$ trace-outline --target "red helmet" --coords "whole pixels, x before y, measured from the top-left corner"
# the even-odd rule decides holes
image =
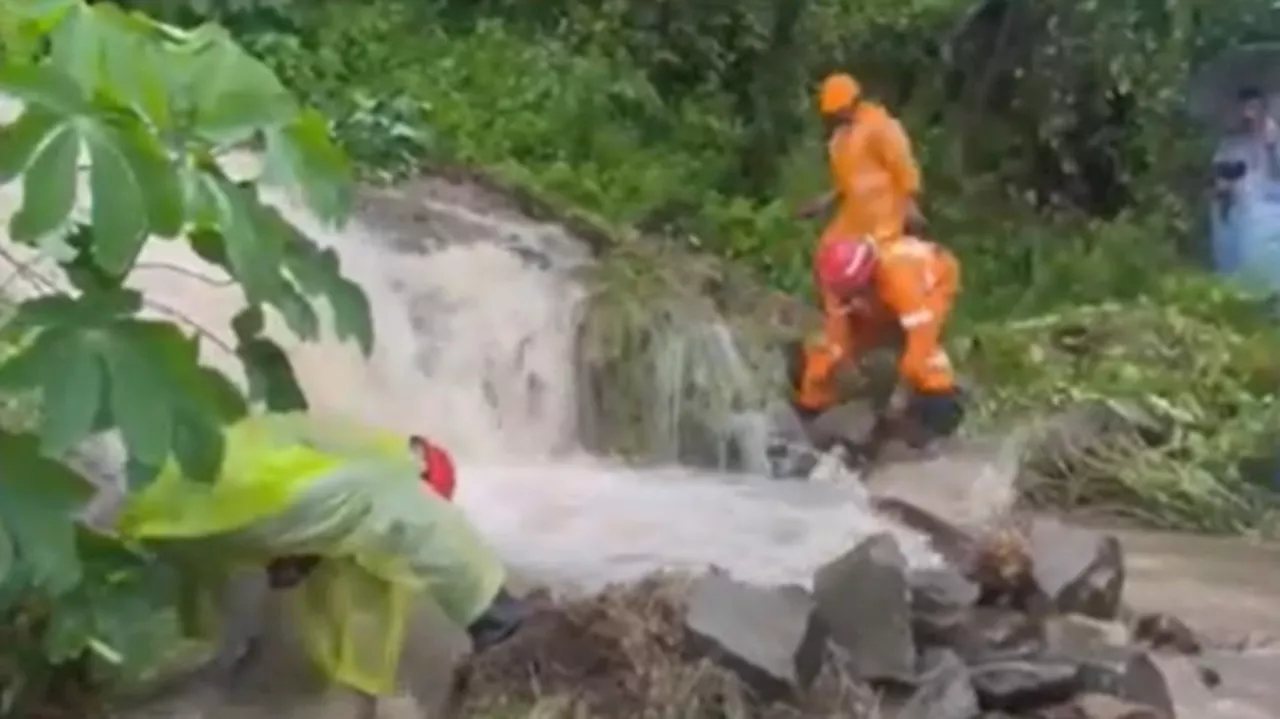
[[[875,245],[868,239],[838,239],[823,244],[818,251],[815,263],[815,269],[818,283],[823,290],[839,295],[851,294],[865,287],[872,281],[877,264]]]
[[[447,500],[452,500],[456,484],[454,464],[450,456],[444,449],[429,442],[423,437],[415,435],[410,437],[410,445],[420,456],[422,463],[421,478],[423,482],[440,495]]]

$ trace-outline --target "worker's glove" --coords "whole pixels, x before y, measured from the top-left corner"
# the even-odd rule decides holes
[[[916,393],[911,399],[907,414],[913,423],[924,429],[932,438],[947,437],[956,432],[963,420],[965,412],[961,394],[956,388],[940,392]]]

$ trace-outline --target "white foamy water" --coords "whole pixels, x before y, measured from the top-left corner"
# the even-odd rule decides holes
[[[886,524],[867,513],[864,493],[853,486],[784,482],[679,469],[637,471],[579,453],[572,341],[583,293],[569,275],[589,259],[583,248],[556,227],[518,219],[489,217],[451,196],[469,192],[455,187],[449,197],[400,199],[422,205],[419,221],[377,231],[356,223],[339,233],[324,230],[291,200],[276,194],[268,199],[314,239],[339,251],[345,273],[363,286],[374,308],[377,348],[371,359],[334,339],[302,344],[273,320],[272,333],[287,350],[315,411],[356,417],[392,430],[426,433],[453,450],[460,463],[458,503],[510,564],[533,578],[586,588],[667,568],[695,569],[715,564],[746,580],[807,584],[812,570]],[[221,344],[230,342],[229,320],[243,305],[220,271],[195,257],[182,243],[151,243],[133,283],[149,297],[151,310],[203,328],[206,360],[239,377],[239,367]],[[17,206],[21,189],[12,185],[0,192],[0,221],[7,222]],[[933,560],[916,537],[900,532],[907,553],[917,563]],[[4,243],[7,251],[20,262],[31,261],[33,252]],[[28,268],[56,280],[53,264],[45,259]],[[29,278],[6,286],[25,292],[42,291]],[[241,171],[253,167],[253,158],[239,156],[233,164]],[[387,226],[387,217],[367,219]]]

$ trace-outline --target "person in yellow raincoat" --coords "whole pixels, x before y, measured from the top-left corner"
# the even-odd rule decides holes
[[[416,596],[429,596],[455,624],[466,629],[479,652],[513,635],[529,612],[525,604],[507,592],[504,566],[457,508],[435,491],[424,491],[420,479],[421,461],[402,436],[299,415],[254,416],[226,429],[225,462],[217,481],[205,484],[186,478],[172,462],[154,482],[127,502],[117,523],[120,534],[199,570],[209,583],[194,590],[203,605],[211,605],[233,571],[266,566],[271,587],[288,591],[309,654],[332,679],[374,697],[394,692],[410,602]]]
[[[832,190],[801,209],[801,217],[814,217],[834,207],[835,211],[821,236],[820,245],[833,238],[868,236],[877,243],[889,242],[902,237],[908,224],[917,226],[922,222],[916,199],[922,187],[920,173],[904,128],[884,107],[863,98],[861,86],[850,74],[838,73],[827,77],[822,84],[818,100],[819,109],[828,132],[827,144]]]
[[[819,249],[815,262],[815,278],[825,294],[835,298],[827,311],[822,336],[800,349],[803,353],[795,378],[795,404],[802,414],[812,416],[829,408],[841,399],[833,381],[839,369],[864,361],[874,351],[886,349],[896,358],[893,378],[873,377],[869,389],[880,420],[866,449],[872,455],[890,435],[900,436],[916,447],[955,433],[964,415],[961,395],[949,357],[940,339],[960,287],[960,267],[955,255],[941,246],[909,236],[887,245],[879,245],[868,239],[832,239]]]

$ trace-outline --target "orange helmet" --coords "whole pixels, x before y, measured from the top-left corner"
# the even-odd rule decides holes
[[[872,281],[878,263],[874,244],[868,239],[841,239],[825,243],[818,251],[815,263],[816,279],[823,290],[839,296],[852,294],[863,289]]]
[[[846,73],[837,73],[828,76],[823,82],[819,94],[819,109],[821,114],[830,115],[849,108],[861,97],[861,86],[854,77]]]

